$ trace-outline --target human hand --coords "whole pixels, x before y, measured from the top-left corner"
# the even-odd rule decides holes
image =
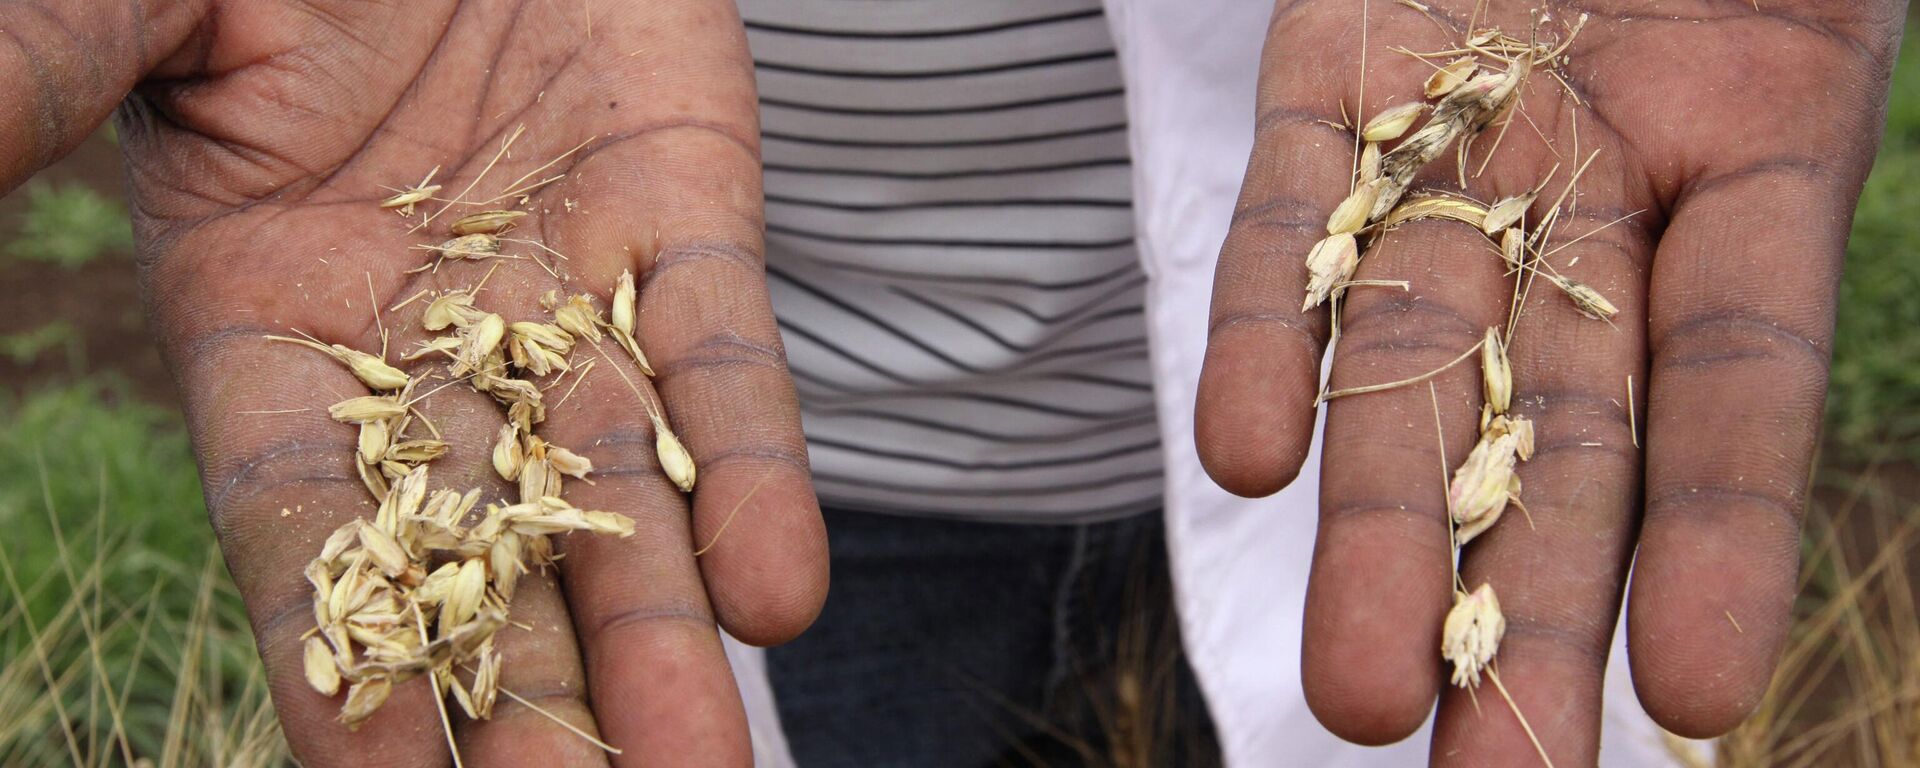
[[[1593,764],[1600,743],[1602,679],[1629,564],[1634,564],[1628,621],[1633,676],[1642,703],[1665,728],[1702,737],[1730,730],[1761,701],[1785,637],[1796,583],[1799,525],[1820,425],[1837,284],[1851,213],[1874,152],[1906,3],[1893,1],[1545,2],[1544,39],[1584,12],[1592,16],[1569,50],[1565,87],[1543,71],[1525,81],[1520,110],[1483,175],[1471,176],[1494,143],[1497,125],[1475,143],[1466,193],[1486,202],[1525,192],[1553,176],[1526,221],[1541,222],[1575,170],[1597,151],[1545,248],[1549,266],[1604,293],[1621,311],[1608,323],[1586,318],[1543,280],[1526,296],[1511,344],[1515,410],[1536,424],[1538,454],[1519,469],[1531,523],[1516,513],[1464,549],[1461,574],[1467,585],[1495,584],[1509,622],[1498,671],[1558,765]],[[1433,51],[1459,46],[1478,5],[1472,0],[1431,2],[1431,16],[1389,0],[1373,1],[1363,35],[1359,0],[1296,0],[1277,4],[1262,65],[1255,147],[1217,273],[1195,431],[1202,462],[1224,488],[1246,496],[1269,495],[1294,479],[1311,440],[1328,310],[1300,311],[1307,253],[1349,188],[1355,145],[1341,108],[1358,123],[1419,93],[1434,67],[1391,48]],[[1464,364],[1436,378],[1448,466],[1443,468],[1426,384],[1331,401],[1326,423],[1319,526],[1304,624],[1303,677],[1308,704],[1328,728],[1350,740],[1377,745],[1412,734],[1440,696],[1432,759],[1437,764],[1538,764],[1532,747],[1498,698],[1448,687],[1435,650],[1452,587],[1444,478],[1472,447],[1481,405],[1478,366]],[[1402,225],[1367,252],[1356,278],[1411,281],[1410,288],[1350,288],[1330,378],[1334,389],[1401,380],[1441,367],[1508,320],[1516,280],[1483,235],[1460,222],[1425,220]],[[1478,18],[1524,39],[1530,23],[1526,3],[1496,2]],[[1429,166],[1413,187],[1460,191],[1451,152]],[[1628,376],[1643,412],[1629,416]]]
[[[731,0],[653,0],[629,3],[213,1],[145,4],[29,2],[0,7],[0,71],[15,73],[0,89],[0,133],[16,140],[0,157],[0,189],[8,189],[82,140],[131,87],[120,124],[150,314],[183,395],[215,529],[250,613],[287,740],[303,765],[443,765],[449,756],[426,679],[408,682],[357,732],[335,721],[340,702],[314,693],[301,678],[301,637],[314,622],[302,570],[334,527],[374,509],[353,465],[354,430],[327,418],[327,405],[368,390],[330,358],[262,337],[296,331],[372,353],[382,349],[375,307],[392,333],[390,363],[421,340],[422,299],[392,313],[384,310],[421,291],[473,287],[493,266],[479,305],[510,320],[546,318],[536,298],[550,288],[605,298],[624,269],[640,276],[638,328],[672,424],[698,463],[700,484],[689,500],[660,475],[644,410],[618,372],[638,377],[616,346],[602,341],[598,370],[550,394],[541,436],[593,459],[597,472],[568,486],[569,501],[634,517],[639,533],[630,538],[563,536],[560,575],[523,578],[510,617],[533,627],[500,631],[506,688],[625,750],[612,757],[505,697],[488,721],[455,721],[455,734],[467,765],[599,764],[747,765],[747,729],[714,623],[751,643],[781,643],[810,624],[826,594],[825,535],[811,489],[795,397],[763,283],[757,127],[751,65]],[[532,245],[508,246],[520,258],[449,262],[414,275],[451,219],[476,208],[457,207],[422,230],[377,203],[438,165],[443,199],[473,183],[519,125],[527,130],[465,198],[482,201],[576,145],[586,146],[524,182],[566,175],[533,191],[514,235],[567,255],[563,262]],[[431,469],[431,487],[482,488],[489,499],[512,493],[491,470],[488,448],[505,417],[489,397],[452,385],[418,404],[453,446]],[[750,495],[723,540],[696,562],[693,547],[713,540],[731,510]],[[432,356],[406,366],[410,374],[446,373]]]

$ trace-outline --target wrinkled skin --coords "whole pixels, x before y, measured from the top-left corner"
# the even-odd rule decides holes
[[[1797,573],[1798,534],[1821,417],[1838,279],[1852,211],[1876,145],[1906,3],[1877,0],[1724,0],[1545,2],[1557,21],[1592,13],[1565,74],[1580,104],[1546,76],[1525,85],[1523,111],[1486,172],[1465,189],[1484,201],[1524,192],[1561,166],[1528,220],[1539,221],[1588,153],[1600,153],[1581,181],[1577,215],[1565,210],[1553,243],[1563,243],[1632,212],[1637,215],[1551,256],[1554,267],[1603,291],[1622,312],[1609,324],[1586,319],[1543,280],[1532,288],[1512,344],[1516,411],[1536,421],[1539,455],[1519,469],[1532,524],[1516,512],[1468,547],[1462,569],[1468,586],[1493,582],[1510,623],[1496,667],[1559,766],[1593,764],[1599,745],[1602,676],[1623,595],[1634,679],[1641,702],[1666,729],[1702,737],[1730,730],[1759,703],[1784,642]],[[1333,401],[1326,423],[1320,519],[1304,625],[1304,679],[1310,707],[1333,732],[1360,743],[1388,743],[1413,733],[1440,699],[1432,762],[1442,765],[1535,765],[1539,760],[1496,693],[1449,690],[1435,650],[1448,600],[1448,538],[1433,401],[1423,385]],[[1262,66],[1256,144],[1217,273],[1197,415],[1197,443],[1206,468],[1224,488],[1249,497],[1276,492],[1299,472],[1314,424],[1313,399],[1330,321],[1325,307],[1301,314],[1302,260],[1347,189],[1353,134],[1329,125],[1360,102],[1361,13],[1359,0],[1299,0],[1277,4]],[[1334,388],[1394,381],[1439,367],[1507,319],[1514,286],[1493,249],[1465,224],[1428,221],[1400,227],[1363,260],[1357,278],[1411,280],[1411,290],[1354,288],[1330,372]],[[1453,48],[1473,12],[1471,0],[1430,2],[1438,24],[1397,3],[1374,0],[1367,26],[1363,117],[1416,97],[1431,67],[1388,50]],[[1446,457],[1457,464],[1474,443],[1480,400],[1477,365],[1463,365],[1436,379]],[[1493,24],[1525,36],[1527,3],[1494,1]],[[1451,153],[1429,168],[1414,188],[1458,188]],[[1625,409],[1628,375],[1635,381],[1639,450]],[[1492,133],[1478,143],[1473,169],[1492,143]]]
[[[468,197],[483,199],[567,149],[594,140],[550,171],[567,177],[536,192],[516,236],[540,240],[568,257],[556,279],[529,258],[498,260],[480,304],[513,320],[544,318],[535,298],[549,287],[606,297],[623,268],[640,276],[639,328],[676,430],[700,465],[700,487],[689,499],[670,486],[655,466],[650,429],[611,339],[579,356],[608,358],[551,412],[539,433],[594,460],[594,484],[571,482],[570,501],[635,517],[639,533],[627,539],[569,536],[558,575],[523,580],[512,615],[534,629],[504,629],[505,687],[625,750],[612,757],[503,696],[491,722],[467,722],[454,710],[454,731],[467,765],[749,765],[751,748],[715,623],[751,643],[778,643],[797,634],[815,617],[826,590],[825,536],[809,481],[795,398],[763,284],[757,128],[751,66],[731,0],[567,3],[495,1],[86,3],[30,0],[0,5],[0,107],[0,189],[9,189],[80,142],[133,89],[119,115],[149,311],[185,402],[215,530],[252,617],[276,706],[295,754],[305,765],[447,765],[450,757],[425,680],[403,685],[374,720],[352,733],[333,719],[339,703],[308,690],[300,673],[300,636],[313,625],[301,569],[333,528],[374,508],[351,468],[354,430],[327,419],[326,405],[366,391],[343,368],[317,353],[260,338],[296,330],[371,352],[381,347],[369,293],[385,308],[422,290],[473,286],[492,264],[452,261],[429,273],[404,274],[429,258],[409,246],[441,240],[449,214],[421,233],[375,202],[439,165],[444,198],[471,184],[516,125],[528,130]],[[432,485],[510,493],[490,472],[486,449],[504,414],[492,400],[455,385],[421,404],[455,447],[432,467]],[[394,355],[420,340],[418,302],[383,316]],[[705,557],[692,556],[750,491],[726,537]],[[440,362],[421,360],[411,373],[445,372]]]

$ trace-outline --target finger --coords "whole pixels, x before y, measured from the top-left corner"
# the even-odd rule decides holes
[[[1653,266],[1652,351],[1646,425],[1648,469],[1646,515],[1632,587],[1629,624],[1633,676],[1641,701],[1663,726],[1686,737],[1717,735],[1737,724],[1758,704],[1770,678],[1789,626],[1799,558],[1799,532],[1824,398],[1837,284],[1850,213],[1858,189],[1813,166],[1765,164],[1718,173],[1696,183],[1678,205]]]
[[[1639,498],[1641,459],[1628,416],[1627,378],[1631,375],[1643,391],[1645,282],[1658,223],[1645,215],[1607,226],[1627,211],[1599,207],[1596,201],[1619,198],[1595,182],[1616,177],[1604,170],[1588,174],[1584,204],[1577,211],[1564,205],[1545,251],[1586,234],[1584,239],[1542,260],[1551,270],[1600,291],[1621,310],[1610,324],[1585,317],[1547,280],[1534,280],[1508,344],[1514,384],[1512,413],[1531,421],[1535,435],[1535,455],[1518,465],[1523,509],[1508,509],[1498,524],[1466,546],[1461,574],[1467,589],[1493,584],[1508,625],[1496,659],[1497,675],[1515,703],[1510,707],[1495,686],[1483,684],[1474,692],[1448,686],[1439,709],[1432,752],[1436,764],[1538,765],[1539,761],[1516,707],[1556,765],[1595,764],[1602,724],[1602,685],[1632,546]]]
[[[33,1],[0,5],[0,84],[0,136],[8,137],[7,149],[0,153],[0,195],[70,151],[99,126],[137,81],[161,57],[179,48],[198,24],[206,3],[184,2],[100,4]],[[128,29],[140,29],[140,35],[125,34]]]
[[[1201,461],[1211,477],[1226,490],[1245,496],[1265,496],[1291,483],[1305,458],[1315,424],[1314,394],[1327,328],[1326,309],[1300,310],[1306,277],[1304,256],[1325,233],[1326,217],[1349,191],[1353,135],[1330,124],[1338,120],[1350,73],[1336,44],[1295,45],[1275,39],[1265,47],[1258,96],[1254,146],[1229,231],[1216,267],[1207,348],[1197,392],[1195,438]],[[1344,40],[1349,31],[1319,30]]]
[[[625,751],[614,764],[740,765],[751,761],[744,712],[734,685],[694,555],[685,496],[667,480],[654,458],[654,434],[628,383],[642,375],[626,361],[609,357],[599,373],[580,380],[577,392],[551,412],[545,431],[557,444],[572,446],[594,462],[593,483],[569,482],[567,498],[583,508],[613,510],[636,519],[636,533],[628,538],[572,537],[564,541],[563,569],[573,621],[585,650],[593,700],[606,741]]]
[[[1418,728],[1431,710],[1442,679],[1434,659],[1441,620],[1450,602],[1451,554],[1445,504],[1445,468],[1428,381],[1411,386],[1333,400],[1328,407],[1321,479],[1321,509],[1304,620],[1302,672],[1306,701],[1324,725],[1347,740],[1377,745],[1402,739]],[[1357,279],[1409,281],[1409,288],[1355,287],[1346,291],[1328,386],[1337,389],[1396,382],[1436,370],[1478,344],[1489,326],[1505,324],[1512,284],[1496,251],[1478,231],[1456,221],[1413,221],[1374,239],[1360,263]],[[1303,173],[1277,168],[1261,174],[1273,184],[1313,191],[1282,230],[1294,237],[1284,285],[1270,286],[1269,311],[1297,311],[1305,283],[1302,259],[1308,245],[1326,234],[1326,219],[1350,187],[1352,136],[1294,137]],[[1363,32],[1350,16],[1300,14],[1278,20],[1267,51],[1286,51],[1288,61],[1267,63],[1269,77],[1302,94],[1344,94],[1348,105],[1362,103],[1351,81]],[[1442,405],[1445,454],[1453,463],[1464,459],[1477,434],[1480,381],[1476,365],[1464,363],[1430,379]],[[1364,106],[1344,112],[1358,123],[1387,106],[1421,99],[1417,87],[1432,72],[1429,66],[1376,46],[1370,56]],[[1298,433],[1300,451],[1310,435],[1316,350],[1295,342],[1296,359],[1247,379],[1291,377],[1285,393],[1301,426],[1242,435],[1245,444]],[[1475,197],[1489,200],[1529,189],[1544,172],[1523,161],[1497,164],[1471,186]],[[1370,21],[1367,38],[1444,47],[1443,36],[1420,16],[1384,14]],[[1341,120],[1341,109],[1301,95],[1279,110],[1304,128],[1332,134],[1313,119]],[[1457,189],[1451,152],[1415,180],[1414,189]],[[1255,359],[1287,355],[1275,338],[1232,352]],[[1232,418],[1256,425],[1263,417],[1251,402],[1241,412],[1219,416],[1230,430]]]
[[[1434,659],[1441,620],[1451,601],[1451,557],[1445,485],[1451,466],[1463,460],[1477,438],[1481,381],[1476,357],[1420,384],[1333,400],[1329,405],[1321,477],[1321,513],[1309,583],[1303,643],[1303,682],[1309,704],[1321,721],[1341,737],[1371,745],[1406,738],[1426,719],[1442,680]],[[1411,288],[1358,288],[1348,291],[1329,385],[1334,390],[1398,381],[1437,370],[1479,343],[1488,327],[1505,323],[1511,288],[1500,260],[1480,232],[1457,222],[1417,221],[1388,234],[1362,257],[1358,278],[1409,281]],[[1445,443],[1444,462],[1437,433],[1433,392],[1437,392]]]
[[[637,335],[656,373],[668,420],[695,460],[698,480],[692,498],[698,545],[712,547],[698,562],[715,611],[728,631],[749,643],[772,644],[788,640],[810,624],[824,601],[828,573],[824,529],[811,485],[796,397],[767,295],[761,255],[759,174],[752,83],[744,46],[722,50],[674,53],[675,61],[643,61],[635,66],[667,78],[686,78],[685,92],[699,94],[697,103],[638,119],[640,127],[581,159],[563,195],[595,201],[596,215],[580,218],[576,226],[555,234],[563,252],[631,255],[628,260],[608,259],[574,269],[580,282],[610,287],[621,269],[635,268],[641,277]],[[671,29],[729,24],[733,38],[740,34],[730,6],[722,3],[669,20],[632,19],[650,30],[632,35],[643,42]],[[634,82],[604,99],[666,109],[650,92],[648,82]],[[611,134],[635,119],[624,115],[606,127]]]

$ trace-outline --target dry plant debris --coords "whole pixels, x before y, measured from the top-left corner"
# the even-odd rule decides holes
[[[1482,375],[1479,435],[1472,451],[1456,466],[1446,466],[1444,438],[1441,447],[1450,535],[1454,552],[1453,603],[1442,628],[1441,657],[1453,665],[1451,682],[1472,692],[1485,676],[1495,684],[1548,767],[1552,763],[1520,709],[1501,683],[1495,659],[1507,625],[1493,584],[1468,589],[1457,567],[1463,548],[1498,524],[1509,505],[1521,509],[1519,466],[1534,455],[1534,424],[1510,410],[1516,401],[1514,371],[1507,352],[1531,283],[1542,276],[1584,316],[1607,322],[1619,311],[1599,290],[1557,273],[1547,259],[1559,248],[1547,248],[1561,210],[1593,158],[1588,156],[1539,222],[1526,221],[1548,182],[1488,204],[1447,191],[1410,189],[1421,171],[1454,147],[1460,187],[1467,186],[1468,156],[1476,139],[1497,125],[1502,135],[1515,119],[1526,119],[1520,106],[1522,87],[1534,74],[1546,73],[1565,88],[1566,52],[1588,19],[1584,16],[1565,26],[1559,42],[1541,42],[1539,31],[1553,20],[1537,11],[1526,41],[1494,29],[1470,24],[1466,38],[1449,50],[1424,53],[1394,48],[1433,67],[1420,92],[1433,103],[1405,102],[1384,109],[1356,129],[1356,160],[1349,195],[1328,214],[1327,234],[1307,252],[1303,312],[1330,303],[1334,345],[1339,341],[1342,298],[1349,287],[1407,284],[1389,280],[1353,280],[1359,265],[1401,224],[1418,220],[1460,221],[1486,237],[1514,279],[1514,307],[1506,328],[1489,327],[1479,342],[1443,367],[1405,380],[1322,392],[1315,402],[1393,389],[1428,380],[1478,354]],[[1499,149],[1497,137],[1474,175],[1482,173]],[[1403,5],[1424,13],[1424,6],[1403,0]],[[1436,393],[1434,405],[1437,427],[1440,404]]]
[[[480,284],[464,290],[423,291],[393,308],[430,296],[419,325],[433,336],[399,358],[404,361],[443,359],[445,370],[412,375],[386,361],[384,322],[380,355],[306,337],[268,336],[271,340],[303,346],[330,356],[372,391],[331,405],[329,417],[359,429],[352,453],[361,480],[378,505],[372,519],[355,518],[333,531],[306,569],[316,627],[303,641],[304,676],[314,690],[331,697],[345,691],[339,718],[351,729],[376,714],[397,684],[419,676],[430,676],[443,708],[447,696],[471,718],[488,718],[499,695],[502,659],[493,641],[509,621],[512,600],[522,575],[554,565],[553,536],[577,532],[624,537],[634,535],[634,521],[618,513],[581,509],[565,499],[566,480],[587,480],[595,468],[589,459],[536,434],[548,411],[542,378],[584,374],[598,359],[575,365],[576,351],[611,334],[645,376],[635,389],[656,432],[656,455],[667,478],[685,492],[694,488],[694,461],[667,424],[664,407],[648,379],[653,373],[634,334],[637,293],[631,272],[624,272],[613,287],[606,316],[589,295],[548,292],[540,301],[552,317],[512,320],[479,306]],[[484,489],[431,488],[428,464],[458,448],[448,445],[416,405],[460,382],[492,397],[503,409],[502,423],[489,450],[492,468],[513,488],[513,499],[483,499]],[[426,270],[445,260],[501,257],[501,240],[527,210],[482,210],[453,219],[439,245],[414,246],[432,252]],[[418,184],[378,203],[407,217],[441,188],[430,183],[438,168]],[[526,193],[560,176],[526,185],[529,173],[492,201],[466,203],[468,189],[442,207],[491,204]],[[421,231],[434,217],[429,215],[410,231]],[[446,381],[422,393],[429,379]],[[569,726],[604,749],[618,751]]]

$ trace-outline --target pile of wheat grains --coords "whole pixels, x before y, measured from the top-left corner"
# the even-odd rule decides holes
[[[610,339],[642,374],[637,382],[625,375],[651,421],[659,468],[682,492],[694,489],[695,462],[671,429],[635,329],[636,287],[629,270],[601,297],[548,292],[540,298],[542,316],[508,319],[481,302],[486,277],[469,288],[420,292],[386,311],[424,301],[417,323],[429,338],[400,356],[400,361],[441,361],[412,376],[377,353],[322,342],[306,335],[266,337],[323,353],[347,368],[369,392],[332,404],[330,418],[358,429],[353,463],[378,509],[371,519],[356,517],[332,532],[306,568],[315,626],[304,640],[304,676],[314,690],[331,697],[345,691],[339,718],[350,729],[375,715],[397,684],[422,675],[432,678],[445,726],[448,697],[470,718],[488,719],[499,694],[503,658],[495,647],[495,635],[509,625],[515,589],[522,575],[554,565],[553,536],[576,532],[623,537],[634,535],[634,521],[620,513],[582,509],[566,500],[565,483],[588,479],[595,467],[586,457],[541,437],[550,391],[569,373],[576,384],[601,358],[580,359],[575,350]],[[488,395],[499,406],[500,424],[490,450],[490,462],[512,498],[488,498],[483,488],[433,487],[430,464],[453,450],[489,450],[484,446],[450,446],[419,405],[452,385]],[[511,258],[502,253],[502,242],[525,243],[560,257],[541,243],[507,236],[528,211],[500,208],[454,217],[436,243],[413,247],[428,259],[412,272],[438,268],[443,261],[528,258],[553,271],[537,254]],[[439,213],[480,204],[440,199],[432,175],[379,204],[419,223],[409,232],[428,230]],[[492,199],[530,204],[529,192],[561,176],[530,182],[532,172]],[[440,203],[434,215],[415,216],[416,205]],[[501,145],[503,156],[520,130]]]

